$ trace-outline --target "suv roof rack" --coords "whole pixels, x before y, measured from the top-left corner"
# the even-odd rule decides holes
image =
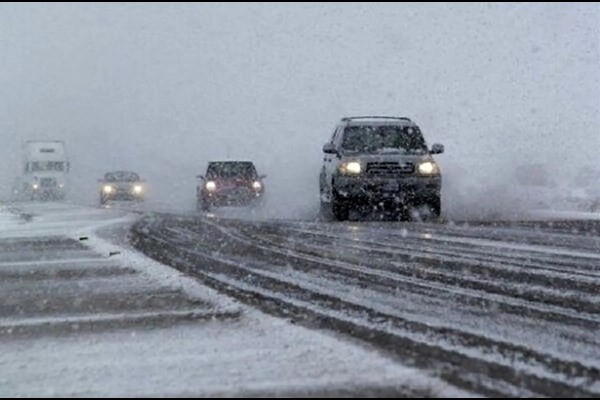
[[[399,120],[412,122],[412,120],[406,117],[400,117],[380,116],[356,116],[354,117],[346,117],[342,118],[343,123],[344,122],[359,119],[384,119]]]

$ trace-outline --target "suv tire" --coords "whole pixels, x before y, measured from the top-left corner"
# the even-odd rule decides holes
[[[331,210],[334,217],[339,221],[347,221],[349,218],[350,210],[349,206],[345,202],[340,199],[338,195],[334,193],[332,197],[331,206]]]
[[[198,199],[197,204],[197,211],[200,212],[206,212],[210,211],[210,204],[206,201],[202,199]]]
[[[440,218],[441,214],[441,198],[438,196],[434,196],[428,203],[428,207],[433,217],[438,218]]]

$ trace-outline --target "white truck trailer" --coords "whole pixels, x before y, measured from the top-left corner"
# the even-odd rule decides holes
[[[66,196],[68,188],[68,177],[70,170],[70,162],[67,154],[65,142],[60,141],[29,141],[24,144],[23,149],[22,175],[16,181],[13,190],[15,196],[17,200],[45,201],[54,200],[64,200]]]

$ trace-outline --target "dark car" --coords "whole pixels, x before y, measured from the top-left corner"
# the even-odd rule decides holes
[[[324,162],[320,176],[321,205],[323,210],[332,213],[337,220],[347,220],[351,210],[366,210],[381,209],[406,216],[411,208],[426,207],[433,216],[439,216],[441,212],[441,199],[440,195],[442,183],[441,172],[432,155],[444,153],[444,146],[436,143],[429,149],[418,125],[408,118],[400,117],[354,117],[342,119],[336,128],[330,142],[324,146]]]
[[[209,163],[206,172],[205,176],[199,176],[201,182],[197,189],[198,210],[208,211],[211,207],[226,206],[246,206],[255,204],[261,200],[265,193],[265,188],[263,180],[266,176],[259,175],[253,163],[249,161],[218,161]]]
[[[147,192],[146,183],[137,173],[126,171],[118,171],[106,173],[103,179],[99,180],[100,186],[100,203],[105,204],[109,201],[141,201],[145,200]]]

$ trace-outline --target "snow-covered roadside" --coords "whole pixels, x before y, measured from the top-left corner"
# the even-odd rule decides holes
[[[291,324],[287,321],[271,317],[237,302],[167,266],[163,265],[128,247],[114,243],[120,235],[111,233],[122,231],[117,225],[128,225],[128,223],[120,223],[101,231],[79,232],[90,237],[89,244],[94,250],[102,254],[116,251],[120,251],[119,260],[123,266],[133,268],[175,288],[181,288],[189,295],[208,301],[222,311],[241,311],[244,317],[234,329],[238,331],[257,329],[269,335],[252,344],[252,333],[245,340],[247,347],[244,351],[256,351],[258,355],[264,351],[262,341],[270,337],[278,342],[284,338],[287,343],[282,343],[287,354],[269,354],[269,358],[276,363],[281,355],[285,359],[289,358],[290,366],[279,365],[277,369],[290,369],[290,376],[283,378],[278,382],[271,366],[264,366],[257,369],[249,365],[239,367],[253,373],[256,377],[237,376],[242,380],[249,379],[254,383],[247,385],[234,385],[228,388],[216,386],[214,390],[202,391],[202,395],[214,393],[221,395],[233,395],[239,393],[284,393],[314,391],[325,391],[358,390],[365,387],[403,388],[406,393],[428,393],[434,396],[453,397],[472,397],[473,395],[453,387],[421,371],[397,364],[393,360],[387,359],[392,364],[387,364],[376,351],[330,333],[313,331]],[[304,347],[307,342],[318,343],[319,347],[324,346],[325,352],[321,353],[313,360],[314,364],[307,370],[301,364],[313,357],[311,350]],[[224,353],[228,353],[240,343],[219,343]],[[361,375],[354,375],[355,363],[361,364],[360,369],[367,368]],[[263,374],[268,375],[270,384],[259,383]],[[331,369],[335,363],[341,368],[342,373]],[[328,366],[329,357],[340,358]],[[302,383],[306,379],[310,379],[310,384]],[[238,340],[235,334],[230,340]],[[271,349],[272,344],[265,345]]]
[[[533,219],[540,220],[569,220],[592,221],[596,221],[600,220],[600,212],[569,211],[553,210],[533,210],[529,213]]]
[[[314,331],[291,324],[287,321],[270,317],[241,305],[185,276],[138,253],[112,238],[102,237],[96,233],[109,227],[119,228],[133,222],[136,217],[119,212],[65,205],[33,205],[24,209],[35,216],[31,222],[13,221],[3,230],[0,238],[28,238],[58,236],[79,240],[102,260],[109,260],[120,268],[134,269],[143,281],[182,291],[188,296],[211,305],[213,311],[242,311],[240,319],[199,321],[157,326],[151,325],[96,332],[71,332],[66,334],[30,337],[0,337],[0,397],[56,396],[217,396],[262,394],[311,393],[345,391],[360,393],[372,388],[389,389],[392,393],[421,394],[449,397],[468,395],[421,371],[403,365],[371,348],[327,332]],[[50,269],[55,261],[46,260]]]
[[[6,205],[0,203],[0,233],[14,227],[14,226],[18,224],[22,221],[16,213],[14,209],[12,209]]]
[[[118,243],[119,240],[126,239],[111,234],[111,232],[125,230],[136,220],[132,218],[117,221],[112,224],[77,230],[72,237],[87,237],[86,245],[99,254],[107,255],[113,253],[119,253],[113,259],[126,268],[132,268],[152,280],[175,289],[180,289],[190,296],[207,302],[223,311],[234,312],[241,310],[241,305],[211,289],[200,284],[195,280],[174,269],[159,263],[132,249],[124,243]]]

